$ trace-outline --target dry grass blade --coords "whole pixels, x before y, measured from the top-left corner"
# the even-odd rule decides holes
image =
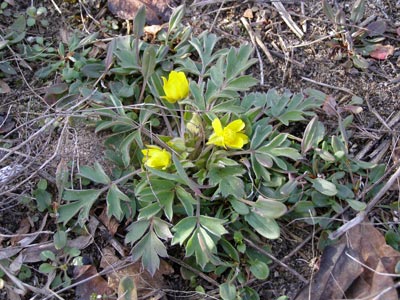
[[[273,1],[272,3],[280,14],[282,18],[284,21],[292,31],[297,36],[301,39],[303,38],[304,34],[302,30],[299,27],[293,20],[290,15],[287,11],[283,5],[281,1]]]
[[[261,40],[259,36],[256,34],[255,34],[247,20],[243,17],[239,18],[247,31],[254,46],[258,45],[263,51],[270,63],[274,63],[275,61],[272,56],[269,50],[268,49]]]

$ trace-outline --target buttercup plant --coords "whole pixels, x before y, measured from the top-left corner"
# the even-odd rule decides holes
[[[217,36],[205,32],[196,37],[180,23],[185,7],[180,5],[172,14],[168,28],[159,33],[155,42],[151,45],[129,36],[115,38],[111,49],[116,62],[106,71],[110,89],[93,90],[90,80],[70,92],[90,99],[96,123],[96,132],[108,131],[106,158],[114,165],[112,174],[107,174],[99,163],[81,167],[80,176],[88,179],[94,184],[88,189],[66,189],[63,194],[64,201],[58,209],[58,222],[66,224],[76,218],[78,224],[83,225],[88,218],[91,207],[98,201],[106,200],[108,217],[133,220],[126,230],[125,243],[132,244],[132,260],[141,260],[144,267],[152,274],[156,273],[161,257],[168,257],[168,245],[184,246],[186,262],[203,271],[223,275],[226,281],[219,289],[222,299],[257,299],[258,295],[247,283],[248,276],[263,279],[268,278],[270,259],[246,247],[244,236],[265,243],[280,236],[278,218],[305,217],[329,229],[329,224],[318,219],[319,210],[323,210],[324,220],[347,204],[357,210],[362,210],[363,206],[356,191],[352,190],[349,178],[361,178],[373,185],[381,171],[375,165],[358,162],[348,154],[344,126],[331,137],[325,137],[325,128],[312,111],[322,105],[328,95],[311,89],[295,94],[288,92],[281,94],[272,89],[266,93],[249,92],[259,82],[247,73],[256,60],[252,58],[253,49],[248,45],[227,49],[216,50]],[[290,126],[314,116],[301,138],[290,134]],[[140,9],[135,20],[136,32],[143,32],[144,9]]]

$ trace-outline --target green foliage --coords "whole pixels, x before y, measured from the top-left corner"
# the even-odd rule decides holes
[[[39,265],[39,272],[47,276],[52,288],[61,286],[64,287],[71,286],[72,280],[68,274],[68,268],[71,264],[74,265],[82,265],[80,256],[81,252],[77,249],[63,246],[63,249],[56,254],[49,250],[42,251],[40,254],[40,258],[44,262]],[[56,236],[55,239],[59,239]]]
[[[189,28],[181,24],[185,6],[179,6],[172,15],[167,29],[162,29],[151,43],[141,40],[145,17],[145,8],[139,10],[135,19],[134,36],[115,37],[109,44],[106,56],[101,59],[88,58],[91,45],[96,39],[95,34],[83,38],[76,33],[67,44],[60,44],[56,55],[46,54],[50,62],[36,72],[36,77],[44,79],[56,71],[62,74],[63,83],[52,86],[50,93],[58,98],[57,107],[61,112],[68,109],[78,110],[85,105],[85,110],[80,114],[92,122],[97,133],[103,132],[107,135],[105,141],[107,168],[98,162],[79,168],[79,174],[69,183],[66,170],[60,170],[57,177],[60,205],[57,209],[58,230],[54,238],[56,249],[67,250],[65,226],[84,226],[92,209],[100,202],[105,203],[108,217],[130,224],[126,229],[125,243],[132,245],[132,257],[134,261],[141,259],[143,266],[153,275],[160,265],[160,257],[168,257],[168,245],[183,247],[188,264],[204,272],[212,272],[227,279],[220,287],[221,299],[259,299],[257,292],[245,285],[248,276],[263,280],[268,278],[270,260],[247,245],[244,236],[262,241],[280,238],[280,220],[299,218],[328,229],[332,226],[328,219],[348,206],[357,211],[364,209],[374,190],[364,194],[360,189],[361,184],[374,184],[383,174],[383,167],[358,161],[349,154],[345,122],[340,121],[337,131],[325,127],[314,112],[328,99],[326,94],[310,88],[295,94],[288,91],[281,93],[274,89],[264,92],[251,91],[258,81],[249,74],[254,63],[253,50],[249,45],[218,49],[218,36],[205,32],[195,37]],[[189,95],[174,104],[165,100],[164,84],[171,71],[182,72],[188,81]],[[47,274],[60,269],[63,264],[50,253],[43,253],[44,262],[40,267],[40,271]],[[47,210],[51,202],[42,181],[34,193],[40,211]],[[230,141],[222,146],[209,142],[211,134]],[[151,159],[163,162],[162,168],[152,168],[148,163]],[[362,6],[358,7],[351,18],[356,22],[362,13]],[[23,32],[27,21],[20,19],[15,26]],[[240,137],[244,147],[236,147],[233,138]],[[214,121],[217,117],[224,128],[216,128]],[[325,12],[333,9],[324,1]],[[32,53],[37,50],[25,48],[26,53]]]
[[[47,190],[46,192],[47,186],[47,181],[44,179],[40,179],[37,185],[37,189],[34,190],[33,195],[36,201],[38,210],[42,212],[50,208],[51,202],[51,195]]]

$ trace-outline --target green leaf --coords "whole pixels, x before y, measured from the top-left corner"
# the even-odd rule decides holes
[[[273,160],[271,155],[267,153],[258,152],[258,150],[254,155],[255,160],[264,167],[268,168],[272,168],[273,164]]]
[[[325,14],[332,23],[335,23],[335,17],[332,6],[328,3],[328,0],[323,0],[322,3],[323,10]]]
[[[147,167],[149,168],[147,168],[150,173],[164,179],[166,179],[169,181],[174,181],[181,184],[185,185],[186,183],[178,174],[174,174],[162,171],[157,169],[151,168]]]
[[[236,286],[228,282],[224,282],[226,283],[221,284],[219,288],[219,293],[222,299],[225,300],[235,300],[236,298]]]
[[[144,208],[140,210],[139,216],[142,217],[148,218],[156,214],[161,209],[163,209],[165,214],[169,220],[172,220],[173,214],[173,203],[175,195],[175,183],[171,181],[162,179],[150,179],[150,184],[142,189],[137,190],[137,196],[139,200],[144,202],[153,203]]]
[[[142,218],[149,219],[154,216],[158,214],[161,210],[162,208],[159,203],[156,202],[148,205],[140,209],[139,215],[138,218]]]
[[[347,203],[348,203],[350,207],[357,211],[362,211],[366,209],[367,205],[366,203],[359,201],[351,199],[345,199]]]
[[[185,183],[186,185],[190,187],[190,188],[195,194],[196,195],[201,196],[202,194],[199,188],[199,185],[189,178],[181,163],[175,154],[172,155],[172,156],[174,164],[178,174]]]
[[[243,113],[245,111],[243,107],[239,105],[239,103],[237,99],[232,99],[234,100],[228,100],[216,105],[212,107],[211,112],[216,113],[225,113],[223,112],[230,113],[240,114]]]
[[[54,245],[57,250],[59,250],[63,248],[67,245],[67,236],[66,232],[62,230],[58,230],[54,235]]]
[[[118,299],[125,300],[137,300],[137,291],[135,281],[133,277],[131,276],[125,276],[120,280],[118,288]]]
[[[273,156],[282,157],[286,157],[296,161],[297,160],[301,159],[302,157],[298,151],[296,149],[288,147],[278,147],[270,150],[269,153]]]
[[[232,207],[237,213],[241,215],[245,215],[249,213],[250,211],[248,206],[244,203],[233,198],[230,198],[229,201],[232,206]]]
[[[350,20],[354,23],[352,24],[356,24],[360,22],[364,14],[365,10],[365,5],[366,1],[364,0],[356,0],[352,8],[351,13]]]
[[[237,198],[244,198],[245,196],[244,185],[243,181],[239,178],[244,172],[243,167],[228,167],[220,168],[216,166],[213,166],[208,173],[208,177],[211,185],[218,185],[218,189],[215,191],[215,195],[220,193],[224,197],[231,195]]]
[[[314,179],[310,179],[310,180],[312,183],[314,188],[321,193],[328,196],[335,196],[338,192],[336,187],[333,183],[321,178],[318,178]]]
[[[177,29],[182,20],[183,17],[185,13],[185,6],[184,4],[179,6],[174,9],[169,20],[168,32],[170,33],[176,29]]]
[[[361,55],[355,54],[351,56],[353,63],[355,67],[360,69],[362,70],[367,70],[370,64],[368,60],[364,58]]]
[[[256,202],[252,205],[253,207],[253,211],[263,217],[276,219],[282,216],[286,213],[287,209],[285,205],[282,203],[273,199],[269,198],[265,198],[261,196],[259,196]]]
[[[136,38],[140,38],[143,34],[145,24],[146,20],[146,14],[145,5],[141,5],[139,9],[138,9],[134,18],[134,34]]]
[[[251,141],[250,146],[251,149],[256,149],[261,146],[261,145],[268,137],[272,132],[273,127],[272,126],[268,124],[268,120],[266,119],[262,119],[262,121],[257,122],[256,126],[255,127]]]
[[[81,166],[78,174],[96,183],[108,184],[110,183],[110,179],[104,171],[101,165],[97,162],[94,163],[94,168],[92,168],[88,166]]]
[[[299,110],[293,110],[291,111],[287,111],[284,113],[278,116],[277,117],[277,118],[280,122],[286,126],[288,126],[291,120],[292,121],[298,121],[305,120],[305,118],[303,116],[303,112]]]
[[[238,91],[246,91],[251,87],[257,84],[258,82],[258,80],[249,75],[245,75],[238,78],[232,80],[228,82],[226,88],[227,90]]]
[[[133,223],[126,229],[130,232],[128,232],[125,237],[125,243],[127,244],[129,243],[133,244],[141,238],[144,234],[150,225],[150,221],[142,219],[137,221]]]
[[[301,151],[303,155],[307,153],[310,150],[319,146],[317,145],[323,140],[325,133],[325,129],[322,123],[318,121],[318,117],[316,115],[309,123],[306,128],[304,133],[301,145]]]
[[[52,198],[52,195],[48,192],[42,189],[37,189],[33,192],[33,196],[34,196],[37,203],[37,207],[40,212],[43,212],[50,207]]]
[[[230,242],[223,238],[222,238],[219,243],[222,247],[227,255],[236,262],[240,262],[240,259],[238,251],[235,248]]]
[[[190,193],[189,193],[181,186],[177,186],[176,189],[176,194],[178,198],[182,204],[188,216],[192,216],[193,214],[194,209],[193,207],[197,202]]]
[[[228,81],[229,81],[246,70],[252,65],[256,62],[256,59],[250,59],[250,55],[253,53],[253,48],[249,45],[242,45],[239,49],[231,48],[228,53],[226,60],[226,77]]]
[[[13,24],[9,26],[9,30],[14,31],[20,33],[26,31],[26,20],[24,15],[22,13],[14,22]]]
[[[57,269],[58,268],[48,263],[42,263],[39,267],[39,272],[44,273],[46,274],[51,272]]]
[[[123,105],[121,101],[118,97],[116,97],[112,94],[110,94],[109,97],[112,102],[114,106],[114,107],[120,116],[126,116],[125,111]]]
[[[52,251],[48,250],[45,250],[41,252],[40,255],[41,260],[44,261],[48,259],[52,260],[50,261],[54,261],[56,260],[56,256],[55,255]]]
[[[140,258],[142,258],[142,263],[146,270],[153,276],[158,268],[159,268],[160,260],[159,256],[163,257],[167,257],[167,253],[165,245],[160,241],[156,234],[152,231],[148,232],[135,246],[132,250],[132,260],[136,261]]]
[[[181,246],[185,241],[192,233],[197,223],[197,218],[195,217],[186,217],[177,223],[171,230],[175,233],[172,240],[171,244],[174,245],[179,243]]]
[[[103,63],[92,63],[84,66],[81,69],[82,74],[89,78],[96,79],[101,77],[105,71],[105,67]]]
[[[131,147],[132,144],[135,139],[137,139],[140,134],[140,131],[137,131],[135,130],[126,137],[125,137],[120,146],[120,150],[122,154],[122,159],[125,167],[128,167],[130,163],[131,159],[130,153]]]
[[[109,189],[106,197],[107,205],[107,213],[108,217],[114,216],[118,221],[121,221],[124,215],[124,213],[121,207],[121,201],[125,201],[129,202],[130,201],[129,197],[120,191],[118,187],[114,184],[112,184]]]
[[[35,76],[41,79],[43,79],[48,78],[50,74],[57,70],[63,63],[64,62],[60,61],[46,66],[41,68],[34,73]]]
[[[189,86],[191,95],[193,96],[194,100],[193,106],[194,105],[200,110],[206,110],[206,102],[205,100],[203,90],[204,92],[204,82],[203,84],[199,86],[198,84],[193,81],[190,81]]]
[[[268,278],[269,274],[269,269],[268,265],[261,261],[257,260],[252,262],[251,263],[250,270],[253,275],[258,279],[260,280],[264,280]]]
[[[86,35],[82,38],[77,37],[79,41],[76,46],[70,44],[69,47],[69,51],[72,52],[78,49],[79,48],[84,47],[94,42],[99,34],[99,32],[94,32],[94,33],[87,35]]]
[[[155,232],[160,239],[166,240],[172,238],[173,236],[169,228],[171,226],[167,222],[157,217],[152,218],[153,226]]]
[[[251,212],[250,214],[246,215],[245,214],[245,219],[249,224],[251,226],[261,235],[269,239],[275,239],[279,238],[280,234],[280,230],[279,226],[274,219],[261,216],[257,213]]]
[[[199,222],[205,229],[219,238],[224,234],[228,233],[228,232],[223,225],[227,221],[221,219],[205,216],[200,216],[199,218]]]
[[[155,46],[150,45],[145,49],[143,53],[142,66],[142,73],[145,81],[147,81],[153,73],[156,65],[156,51],[154,47]]]
[[[267,152],[271,149],[281,146],[286,140],[289,134],[281,133],[276,136],[264,146],[260,147],[258,150],[261,152]]]
[[[65,226],[69,220],[79,213],[78,222],[82,225],[88,218],[90,210],[94,203],[103,191],[100,190],[87,189],[89,190],[65,190],[63,197],[66,201],[75,201],[68,204],[61,205],[58,211],[59,215],[58,218],[58,222],[63,222]]]
[[[189,257],[195,254],[197,264],[203,269],[207,263],[211,262],[214,264],[219,264],[220,261],[215,255],[217,252],[216,246],[214,241],[209,235],[205,229],[201,227],[197,227],[190,238],[187,243],[186,248],[186,256]]]

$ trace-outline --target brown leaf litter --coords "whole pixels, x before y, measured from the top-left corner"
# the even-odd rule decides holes
[[[395,284],[393,279],[396,275],[394,274],[396,265],[400,259],[400,253],[386,244],[384,236],[371,224],[361,224],[348,231],[347,235],[341,238],[339,242],[334,245],[326,247],[322,255],[319,270],[312,279],[310,283],[300,291],[295,300],[321,300],[332,299],[397,300],[398,296],[395,288]]]

